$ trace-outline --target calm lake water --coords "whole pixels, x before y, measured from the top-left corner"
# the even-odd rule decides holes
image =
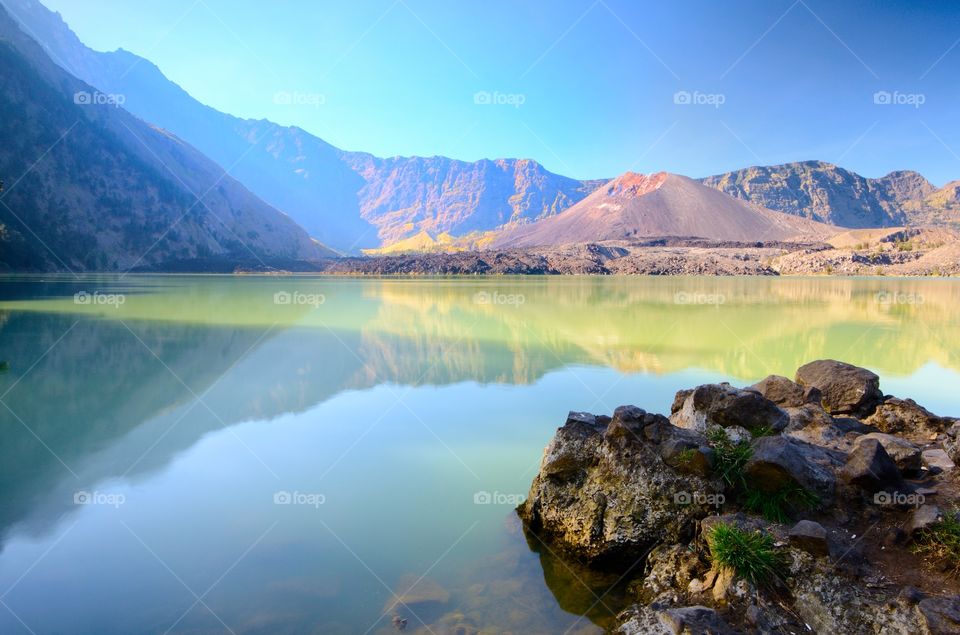
[[[0,286],[0,393],[0,633],[137,634],[141,633],[332,634],[392,633],[392,593],[410,599],[407,632],[462,633],[598,633],[619,605],[620,587],[569,567],[527,541],[512,512],[536,472],[541,452],[570,409],[607,413],[625,402],[666,413],[677,389],[719,379],[747,385],[773,372],[789,376],[806,361],[829,356],[869,367],[880,374],[885,392],[914,398],[939,414],[960,416],[960,280],[631,278],[532,278],[354,279],[315,277],[3,277]]]

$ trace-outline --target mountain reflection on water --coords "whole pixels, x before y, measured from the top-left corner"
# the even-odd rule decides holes
[[[960,414],[960,396],[946,390],[960,374],[960,284],[955,280],[687,278],[470,278],[362,279],[314,277],[135,277],[0,277],[0,359],[10,366],[0,377],[0,533],[0,585],[16,581],[37,554],[54,544],[64,526],[77,526],[9,596],[26,623],[41,601],[30,580],[48,567],[58,592],[77,601],[96,598],[71,586],[66,571],[80,554],[110,549],[110,537],[88,536],[108,512],[73,504],[75,491],[112,485],[127,490],[126,525],[184,532],[224,568],[253,541],[219,539],[240,515],[252,523],[276,513],[275,506],[246,503],[240,493],[222,497],[218,510],[180,495],[193,477],[200,491],[233,474],[237,491],[295,490],[298,482],[322,481],[345,496],[328,493],[324,522],[298,516],[282,542],[263,545],[276,553],[223,589],[218,614],[251,632],[353,632],[380,617],[387,592],[326,531],[355,540],[352,551],[392,583],[406,572],[422,573],[473,522],[479,523],[432,572],[454,591],[450,605],[423,609],[440,623],[451,624],[458,605],[465,624],[482,620],[521,632],[605,625],[613,608],[595,600],[605,582],[576,585],[550,554],[530,550],[508,506],[473,506],[473,491],[525,492],[543,447],[570,408],[603,412],[629,400],[650,410],[667,410],[674,391],[697,379],[749,383],[772,373],[788,375],[808,360],[830,357],[869,367],[882,375],[884,388],[953,415]],[[116,632],[147,632],[182,613],[173,591],[146,578],[131,594]],[[90,575],[108,588],[121,589],[131,573],[118,565]],[[173,559],[202,578],[193,550],[168,543]],[[107,617],[89,606],[74,616],[81,628],[101,629]],[[252,600],[268,587],[283,595],[275,615]],[[163,513],[137,508],[137,494],[173,505]],[[38,632],[56,632],[71,620],[35,617]],[[77,302],[81,292],[122,296],[121,303]],[[190,614],[178,627],[204,629],[203,616]],[[397,532],[396,547],[384,547],[382,532]],[[402,496],[380,497],[397,486],[407,488]],[[298,557],[283,545],[301,545]],[[308,562],[327,572],[318,578]],[[389,616],[374,629],[389,629]]]

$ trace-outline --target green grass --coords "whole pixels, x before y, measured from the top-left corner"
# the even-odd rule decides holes
[[[760,515],[771,522],[784,523],[788,522],[797,511],[813,508],[819,503],[819,497],[798,485],[794,484],[785,486],[774,492],[762,491],[748,485],[744,491],[743,500],[743,506],[745,510],[751,513]]]
[[[692,448],[681,451],[676,457],[676,461],[678,465],[685,466],[689,464],[694,458],[698,449]]]
[[[943,520],[923,531],[917,539],[913,548],[914,552],[920,554],[929,562],[936,565],[945,565],[947,571],[953,576],[960,577],[960,522],[957,518],[958,510],[955,508],[945,513]]]
[[[752,446],[747,442],[733,443],[727,436],[723,429],[715,428],[707,432],[708,442],[714,450],[716,458],[714,472],[720,475],[726,486],[736,497],[747,512],[759,515],[772,522],[785,523],[798,511],[815,507],[819,502],[819,497],[798,485],[786,486],[773,493],[759,490],[750,483],[744,474],[744,468],[752,456]],[[764,436],[769,432],[761,428],[756,436]]]
[[[776,549],[773,538],[758,531],[748,532],[727,524],[718,524],[711,529],[707,537],[713,563],[724,568],[732,569],[736,575],[758,586],[769,585],[774,581],[782,578],[787,566],[783,554]]]
[[[714,471],[720,474],[727,486],[734,489],[746,488],[746,480],[743,473],[744,467],[752,455],[752,448],[749,443],[733,443],[727,436],[724,430],[718,427],[708,431],[707,437],[709,444],[714,450],[716,459]]]

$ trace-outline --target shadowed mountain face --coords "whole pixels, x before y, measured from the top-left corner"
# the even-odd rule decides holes
[[[151,127],[105,99],[105,95],[64,72],[0,9],[0,138],[0,174],[7,183],[0,207],[0,241],[3,245],[0,266],[21,270],[81,269],[92,270],[125,270],[137,265],[150,265],[176,258],[232,254],[269,257],[314,258],[328,253],[286,216],[262,202],[198,152],[180,140]]]
[[[505,230],[493,243],[499,247],[522,247],[579,243],[601,240],[619,240],[647,237],[670,236],[692,236],[711,239],[744,241],[759,240],[780,240],[802,236],[815,236],[830,233],[829,227],[808,220],[763,209],[704,186],[689,178],[666,173],[647,175],[627,173],[602,186],[584,200],[559,215],[528,226]]]
[[[258,196],[287,213],[319,241],[346,252],[391,243],[424,231],[432,233],[486,231],[511,222],[525,222],[558,213],[586,196],[599,182],[574,180],[548,172],[534,161],[509,159],[466,162],[441,157],[380,159],[368,154],[342,151],[298,128],[233,117],[203,105],[165,77],[155,65],[124,50],[101,54],[84,46],[57,14],[31,0],[2,0],[27,33],[39,41],[58,64],[77,77],[107,93],[124,95],[126,110],[177,135],[210,157]]]
[[[957,209],[956,200],[950,205],[949,185],[939,190],[917,172],[897,171],[880,178],[870,179],[832,164],[818,161],[807,161],[773,166],[757,166],[701,179],[701,183],[736,197],[770,209],[844,227],[857,228],[898,226],[906,224],[930,224],[950,221],[948,210]]]

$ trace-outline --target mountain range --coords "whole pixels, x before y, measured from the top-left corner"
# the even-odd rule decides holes
[[[54,65],[36,42],[24,34],[5,12],[0,11],[0,134],[0,175],[8,175],[0,203],[0,244],[3,264],[12,269],[118,270],[181,258],[240,255],[257,258],[315,258],[330,254],[286,215],[262,202],[202,154],[175,137],[140,120],[114,104],[96,103],[98,91]]]
[[[126,51],[97,52],[84,45],[58,15],[34,0],[0,0],[22,31],[4,14],[1,37],[12,73],[4,79],[5,147],[0,150],[0,175],[9,181],[0,212],[8,268],[124,269],[134,265],[231,254],[310,259],[350,252],[374,248],[386,251],[521,245],[544,240],[595,240],[666,234],[742,240],[781,239],[802,228],[821,234],[822,224],[853,228],[960,223],[960,180],[939,189],[916,172],[898,171],[874,180],[820,160],[754,167],[695,180],[668,174],[658,191],[639,193],[623,183],[639,178],[629,173],[612,180],[579,180],[552,173],[532,159],[461,161],[444,157],[383,157],[339,149],[302,129],[262,120],[240,119],[204,105],[166,77],[152,62]],[[74,121],[100,152],[96,161],[81,160],[74,129],[32,171],[27,169]],[[50,98],[39,85],[55,90],[62,107],[54,112],[28,106]],[[122,101],[111,105],[70,103],[78,93]],[[26,172],[27,177],[14,188],[9,183]],[[806,224],[784,219],[783,215],[802,218]],[[197,195],[207,191],[200,206],[194,204]]]
[[[583,200],[557,215],[543,221],[502,231],[493,242],[493,247],[526,247],[665,236],[698,237],[732,241],[773,241],[835,233],[835,229],[818,222],[769,210],[724,194],[687,177],[661,172],[650,176],[628,172],[602,186]]]
[[[910,224],[928,224],[960,218],[957,191],[960,181],[954,181],[939,190],[916,171],[896,171],[877,179],[866,178],[833,164],[817,161],[806,161],[773,166],[751,167],[702,179],[702,183],[736,197],[778,211],[848,228],[886,227]]]

